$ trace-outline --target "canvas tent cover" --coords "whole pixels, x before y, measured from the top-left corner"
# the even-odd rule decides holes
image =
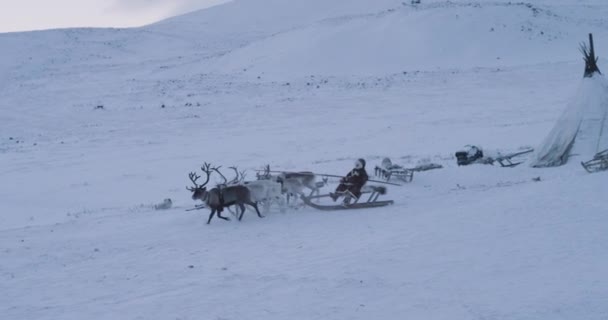
[[[608,149],[608,124],[607,120],[608,110],[608,82],[599,72],[595,72],[592,76],[583,78],[576,93],[549,134],[543,141],[534,154],[531,166],[536,167],[549,167],[565,165],[571,157],[580,157],[582,160],[592,158],[597,152]]]

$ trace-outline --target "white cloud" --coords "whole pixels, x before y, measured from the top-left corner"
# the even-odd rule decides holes
[[[145,25],[174,15],[211,6],[225,1],[217,0],[89,0],[0,0],[0,32],[18,31],[73,27],[128,27]]]

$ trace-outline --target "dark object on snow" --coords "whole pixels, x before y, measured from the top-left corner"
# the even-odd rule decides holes
[[[439,169],[443,168],[443,166],[439,164],[433,163],[429,163],[425,164],[422,164],[408,170],[410,170],[416,172],[420,172],[432,170]]]
[[[350,201],[351,196],[357,199],[361,196],[361,190],[369,178],[365,168],[366,163],[364,159],[358,159],[355,164],[355,168],[348,173],[345,177],[341,179],[340,184],[336,189],[334,194],[329,194],[335,202],[340,195],[346,195],[345,203],[346,202]]]
[[[483,153],[482,149],[475,146],[467,145],[464,150],[456,152],[455,155],[457,159],[457,163],[459,166],[468,165],[475,163],[482,163]]]
[[[93,109],[98,110],[104,110],[105,109],[103,105],[98,105]]]
[[[604,150],[604,151],[597,153],[594,157],[594,158],[586,162],[581,162],[581,164],[587,172],[591,173],[608,170],[608,150]]]
[[[592,34],[589,34],[589,48],[586,44],[582,43],[580,49],[584,56],[585,68],[584,77],[591,77],[596,72],[600,74],[601,73],[597,65],[598,58],[595,54],[594,47],[593,38]]]

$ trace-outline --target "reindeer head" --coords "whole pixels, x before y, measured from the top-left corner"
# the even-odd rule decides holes
[[[263,170],[263,173],[257,172],[256,175],[257,180],[271,180],[270,165],[266,165]]]
[[[187,190],[192,191],[192,200],[200,200],[204,201],[207,197],[208,192],[206,186],[209,181],[212,170],[216,170],[219,168],[212,168],[210,164],[206,163],[200,168],[206,175],[206,181],[201,185],[197,184],[197,180],[201,177],[194,172],[189,173],[189,177],[195,187],[187,187]]]

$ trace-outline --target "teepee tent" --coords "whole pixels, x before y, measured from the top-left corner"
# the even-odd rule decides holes
[[[601,73],[597,65],[597,58],[595,54],[592,35],[590,33],[589,38],[590,43],[588,48],[584,43],[581,47],[585,62],[585,72],[576,94],[573,97],[549,134],[535,151],[531,165],[533,167],[551,167],[565,165],[571,157],[579,157],[583,159],[591,158],[597,153],[608,148],[608,82]]]

